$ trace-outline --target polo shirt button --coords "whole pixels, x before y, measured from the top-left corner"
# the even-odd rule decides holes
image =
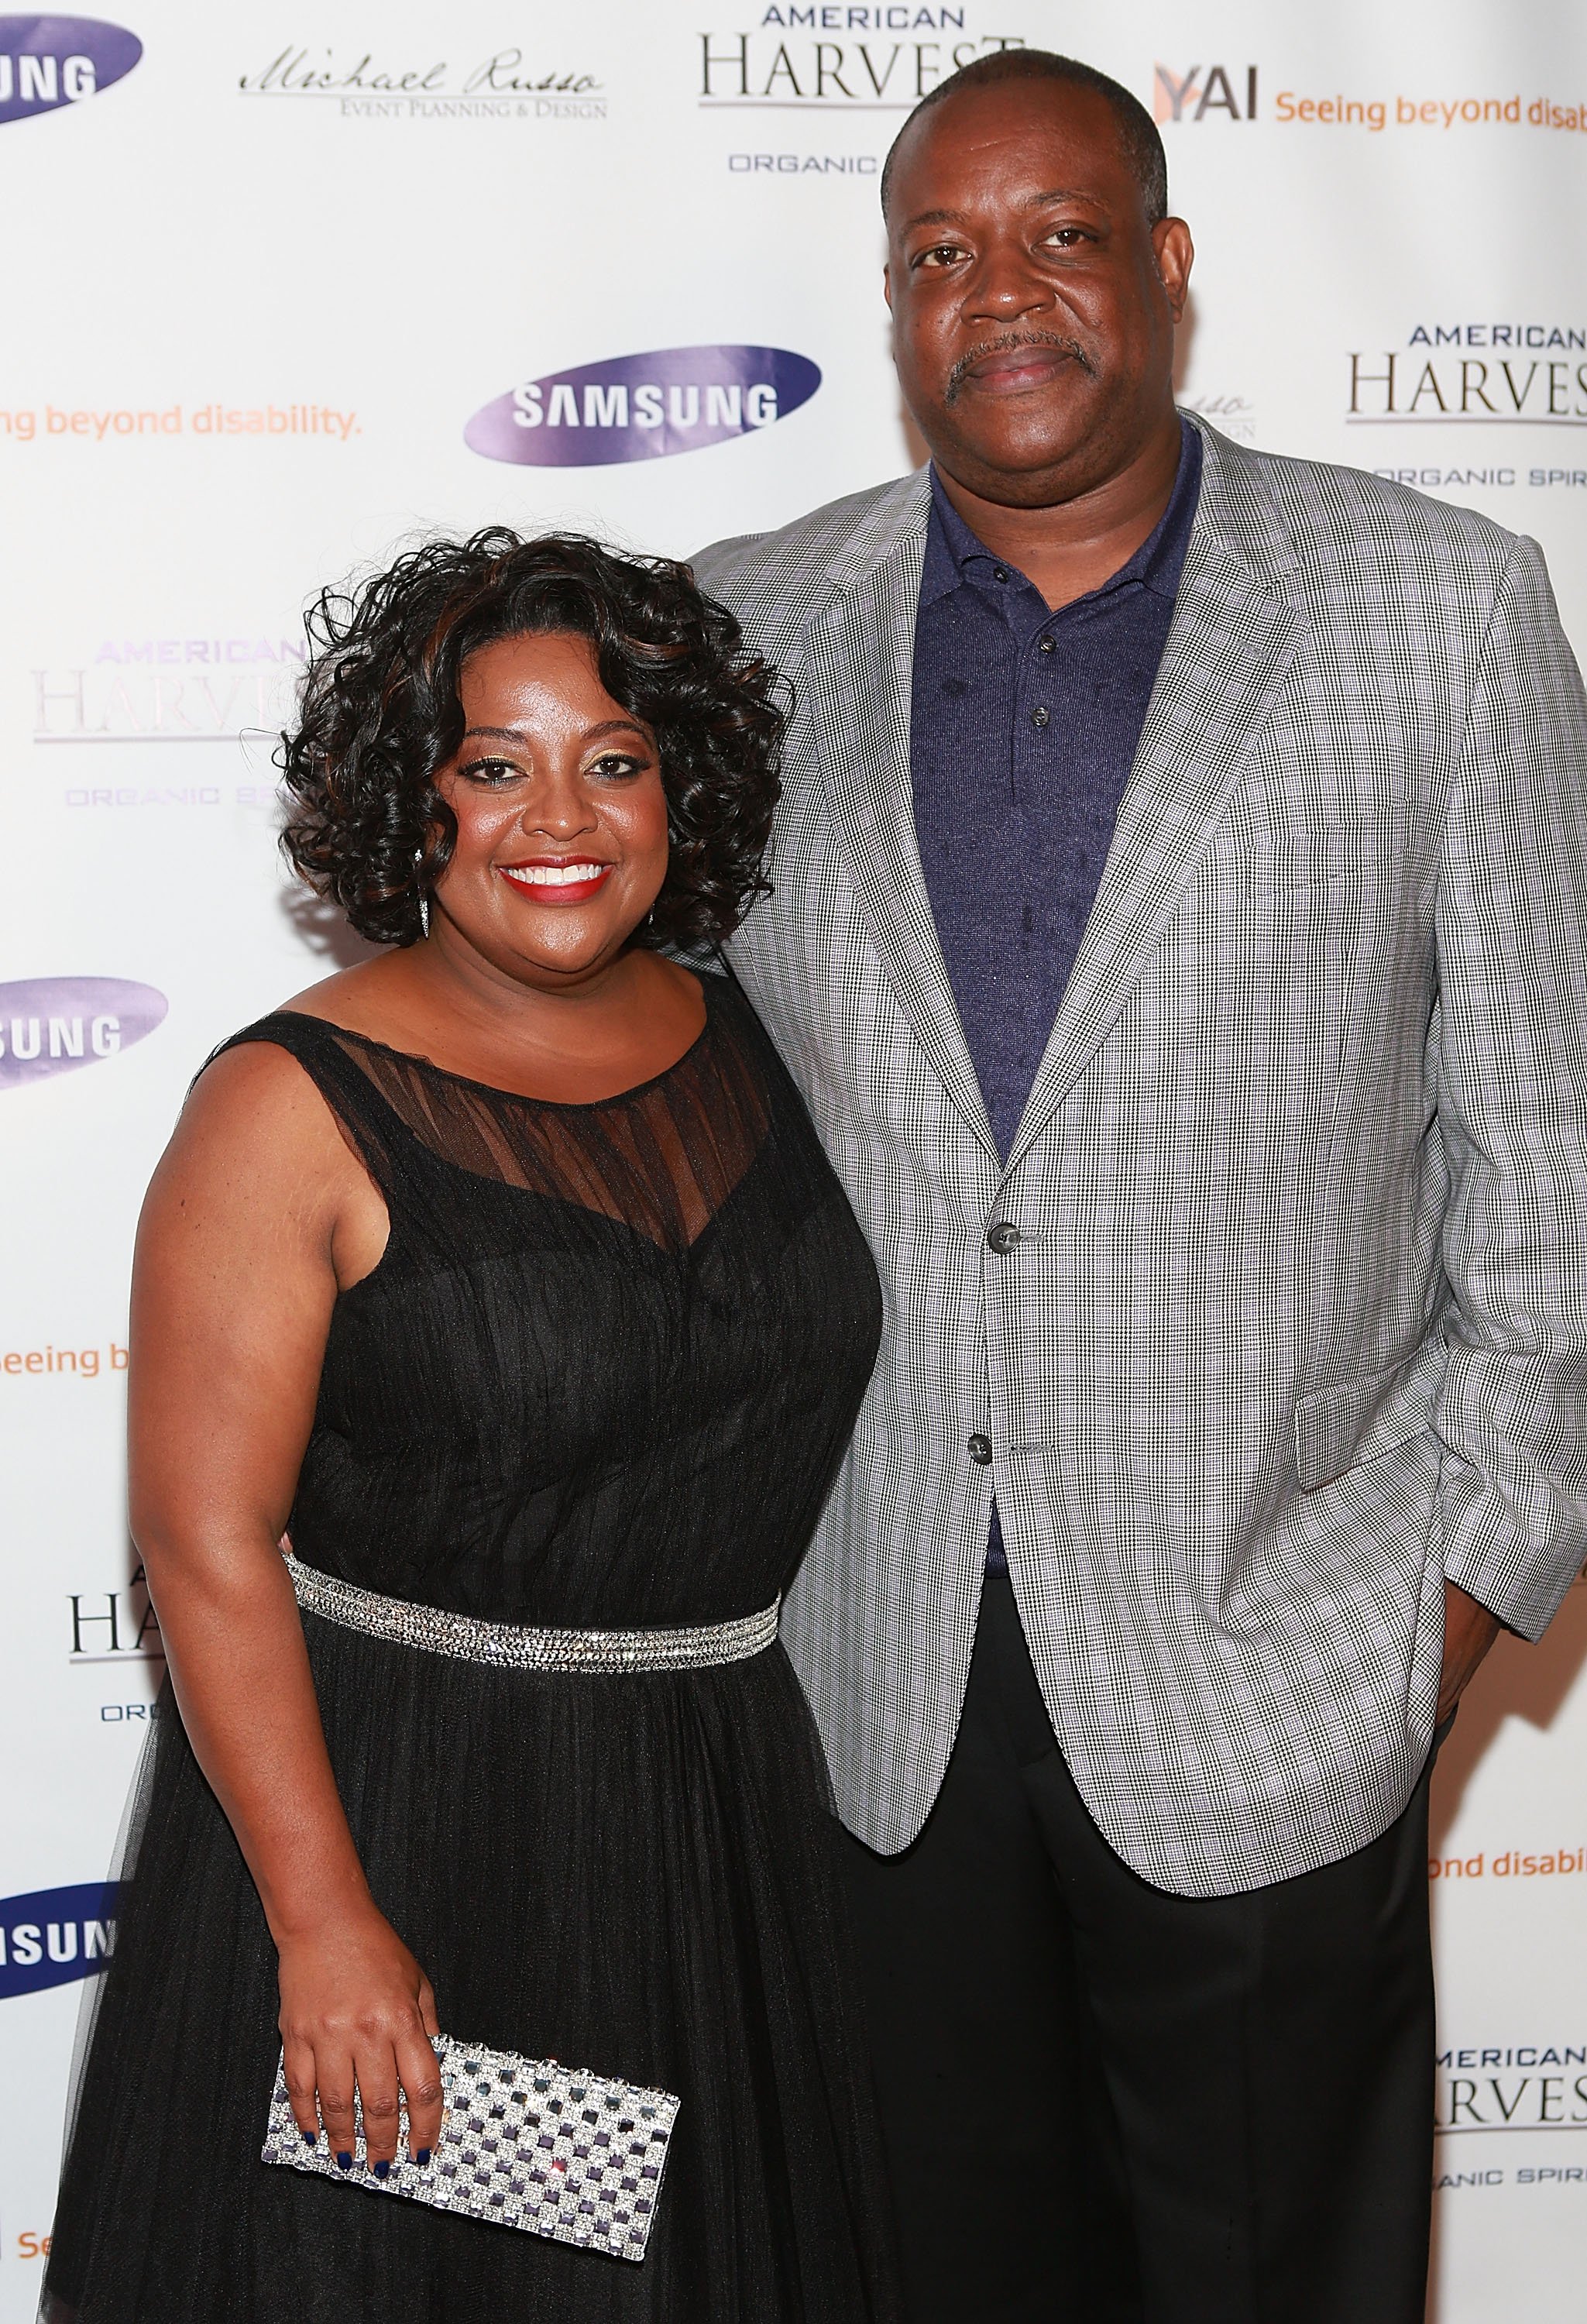
[[[1006,583],[1009,578],[1009,569],[998,565],[994,569],[994,579],[1001,584]]]
[[[1045,635],[1039,641],[1039,650],[1045,654],[1050,654],[1056,650],[1056,641],[1052,637]]]
[[[1007,1221],[995,1223],[988,1231],[987,1240],[990,1248],[1000,1255],[1006,1255],[1022,1241],[1021,1230],[1015,1224]]]
[[[1038,729],[1046,728],[1049,722],[1049,712],[1046,707],[1038,706],[1031,713],[1031,724]]]
[[[979,1432],[970,1437],[966,1448],[972,1460],[978,1465],[984,1466],[990,1465],[992,1460],[992,1448],[990,1437]]]

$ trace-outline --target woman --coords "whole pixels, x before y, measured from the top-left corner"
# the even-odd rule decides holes
[[[118,1940],[81,2078],[44,2302],[52,2324],[854,2324],[890,2313],[866,2114],[831,1892],[830,1826],[814,1731],[770,1615],[811,1532],[874,1360],[880,1298],[867,1250],[785,1074],[734,985],[665,956],[717,942],[755,892],[776,793],[776,683],[679,567],[496,530],[411,553],[350,601],[322,601],[297,733],[285,742],[291,860],[385,954],[322,982],[226,1044],[198,1081],[147,1198],[135,1259],[131,1392],[133,1524],[163,1630],[172,1683],[129,1848]],[[666,2089],[682,2100],[647,2250],[639,2264],[378,2194],[395,2159],[420,2169],[442,2126],[436,2033]],[[339,2180],[266,2166],[260,2151],[281,2049],[298,2134],[337,2160]],[[640,1634],[625,1663],[601,1660],[613,1629]]]

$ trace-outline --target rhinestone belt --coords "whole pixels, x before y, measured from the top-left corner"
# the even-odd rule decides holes
[[[377,1593],[336,1579],[283,1553],[300,1607],[343,1627],[414,1648],[503,1668],[567,1674],[652,1673],[703,1669],[747,1660],[769,1648],[777,1636],[780,1601],[753,1615],[701,1627],[604,1630],[523,1627],[494,1623]]]

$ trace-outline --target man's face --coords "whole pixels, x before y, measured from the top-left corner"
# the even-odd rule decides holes
[[[1074,498],[1103,484],[1137,456],[1171,409],[1173,332],[1184,302],[1193,250],[1183,221],[1167,220],[1151,228],[1109,105],[1092,89],[1053,81],[1006,81],[964,90],[923,115],[898,154],[890,188],[888,286],[897,368],[908,405],[940,466],[975,494],[1007,506],[1041,507]]]

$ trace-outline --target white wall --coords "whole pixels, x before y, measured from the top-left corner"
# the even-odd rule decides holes
[[[0,749],[5,806],[0,924],[0,1112],[6,1156],[0,1407],[8,1513],[0,1716],[8,1782],[0,1812],[0,1984],[32,1981],[18,1898],[102,1877],[160,1665],[141,1654],[121,1498],[128,1245],[142,1189],[192,1073],[214,1041],[333,965],[325,928],[292,907],[274,855],[267,729],[285,716],[306,596],[419,528],[575,523],[670,552],[780,520],[909,466],[881,302],[877,171],[909,97],[959,58],[1015,38],[1088,56],[1164,109],[1175,199],[1202,245],[1183,392],[1232,432],[1263,447],[1395,471],[1540,539],[1577,640],[1587,634],[1586,19],[1565,7],[1454,5],[1044,5],[1044,0],[766,8],[734,0],[494,1],[190,7],[136,0],[141,60],[96,94],[0,124],[5,360],[0,365]],[[1438,1775],[1435,1900],[1443,1988],[1439,2215],[1443,2324],[1574,2320],[1587,2244],[1586,1591],[1541,1649],[1505,1643],[1476,1687]],[[654,350],[781,348],[818,365],[822,384],[798,410],[702,449],[655,457],[667,429],[633,430],[634,458],[584,467],[504,465],[465,443],[470,418],[526,381]],[[10,2103],[0,2118],[0,2324],[31,2318],[52,2199],[60,2111],[79,1982],[0,1997]],[[106,81],[119,53],[103,25],[60,46],[54,84]],[[778,385],[762,359],[698,356],[672,377]],[[39,1906],[63,1951],[94,1914],[80,1896]],[[0,115],[50,69],[0,66]],[[41,1019],[40,1059],[13,1058],[12,1016]],[[0,18],[0,56],[36,20]],[[602,375],[665,384],[665,365]],[[502,442],[552,442],[506,420]]]

